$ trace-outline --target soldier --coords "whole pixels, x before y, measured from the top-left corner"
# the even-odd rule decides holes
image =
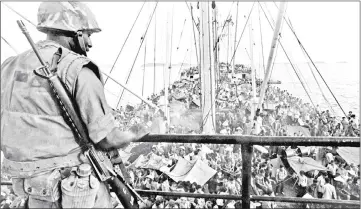
[[[47,208],[72,207],[79,206],[83,207],[112,208],[112,203],[109,188],[95,177],[81,152],[80,148],[70,128],[65,122],[55,101],[51,96],[49,85],[46,80],[38,77],[32,71],[41,65],[33,50],[28,50],[17,56],[8,58],[1,67],[1,148],[4,153],[4,171],[12,177],[14,193],[27,199],[28,208]],[[141,138],[144,134],[137,134],[130,132],[121,132],[116,126],[112,111],[105,99],[101,73],[96,64],[86,57],[86,54],[92,46],[90,36],[94,33],[101,31],[92,12],[85,4],[76,2],[44,2],[39,7],[37,29],[47,35],[47,39],[36,44],[45,61],[50,63],[54,54],[60,46],[63,52],[58,64],[57,73],[74,100],[81,117],[88,130],[90,138],[98,149],[106,150],[119,148],[130,142]],[[77,183],[81,184],[85,187],[81,190],[76,189]],[[71,181],[69,185],[63,183]]]

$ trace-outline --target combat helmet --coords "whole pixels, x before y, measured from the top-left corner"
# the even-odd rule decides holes
[[[85,43],[83,36],[83,32],[93,33],[101,31],[96,21],[94,14],[90,10],[84,3],[78,2],[44,2],[39,6],[38,13],[38,22],[37,29],[44,33],[54,33],[58,35],[64,35],[73,38],[75,46],[72,50],[77,53],[82,55],[87,56]]]
[[[98,25],[94,15],[90,10],[86,4],[79,2],[44,2],[40,4],[38,11],[38,22],[37,29],[42,32],[46,33],[51,32],[55,32],[71,36],[77,34],[79,31],[100,32],[101,30]]]

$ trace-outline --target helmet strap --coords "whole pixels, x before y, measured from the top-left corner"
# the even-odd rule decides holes
[[[75,46],[76,44],[74,51],[79,54],[86,56],[87,56],[85,44],[82,31],[77,31],[77,33],[74,38]]]

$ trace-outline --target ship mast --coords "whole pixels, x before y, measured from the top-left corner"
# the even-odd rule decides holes
[[[168,91],[170,80],[169,82],[169,78],[171,67],[170,63],[171,51],[171,40],[170,38],[171,34],[171,30],[172,24],[171,19],[172,13],[171,15],[171,10],[168,10],[167,15],[167,27],[166,32],[167,30],[166,43],[166,62],[163,69],[164,87],[164,111],[168,126],[167,130],[168,132],[170,124],[169,105],[169,101],[168,99],[169,95]]]
[[[281,26],[283,22],[283,18],[285,11],[286,6],[286,2],[282,1],[280,4],[280,7],[274,32],[273,38],[272,42],[266,70],[266,74],[261,86],[260,98],[259,99],[258,108],[261,109],[262,107],[263,100],[265,96],[265,93],[266,89],[269,79],[271,70],[271,66],[274,58],[274,53],[277,46],[280,32]]]
[[[255,70],[253,56],[253,45],[254,45],[252,29],[252,17],[250,17],[249,22],[249,29],[250,47],[250,51],[251,69],[251,73],[252,91],[251,108],[251,119],[253,122],[254,115],[255,117],[256,101],[256,85]]]
[[[204,134],[215,134],[215,89],[214,68],[211,57],[212,55],[211,36],[210,26],[211,22],[210,19],[209,6],[209,2],[200,2],[200,44],[201,48],[200,48],[201,78],[202,82],[201,84],[202,118],[202,128]]]
[[[238,19],[238,8],[239,2],[237,2],[237,6],[236,19],[235,31],[234,44],[234,50],[236,50],[237,37],[237,33]],[[235,60],[236,52],[234,55],[233,61],[232,76],[234,76],[235,72],[235,62],[236,58]]]

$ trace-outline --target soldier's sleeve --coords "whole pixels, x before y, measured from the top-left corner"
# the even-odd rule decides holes
[[[75,91],[75,98],[79,108],[82,119],[87,126],[90,138],[94,143],[98,143],[108,135],[116,126],[115,120],[110,107],[107,103],[105,97],[104,91],[104,87],[101,81],[97,77],[93,71],[86,67],[83,67],[78,76]]]

